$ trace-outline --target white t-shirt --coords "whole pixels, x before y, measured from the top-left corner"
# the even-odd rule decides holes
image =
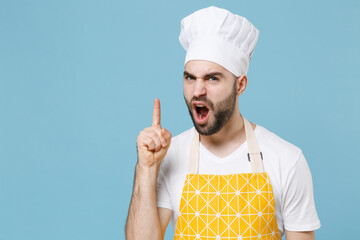
[[[262,126],[257,125],[254,132],[259,144],[263,157],[264,171],[268,173],[273,189],[275,201],[275,213],[278,227],[282,236],[284,233],[284,229],[291,231],[310,231],[320,228],[320,222],[315,207],[313,193],[312,177],[305,158],[301,150],[294,145],[282,139]],[[185,179],[188,172],[188,166],[190,146],[195,130],[193,126],[192,128],[172,138],[170,147],[167,154],[161,164],[160,167],[157,180],[157,206],[173,210],[171,221],[173,230],[175,233],[182,191]],[[199,152],[199,174],[218,174],[223,175],[237,173],[247,173],[252,172],[247,156],[247,142],[245,142],[227,157],[221,158],[216,156],[203,146],[200,141]]]

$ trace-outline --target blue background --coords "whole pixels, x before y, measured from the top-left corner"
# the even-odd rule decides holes
[[[170,130],[174,136],[192,126],[182,95],[182,75],[185,52],[178,41],[181,19],[194,11],[211,5],[226,8],[249,19],[261,32],[249,70],[247,91],[240,98],[240,111],[250,120],[268,129],[288,141],[302,148],[312,172],[316,205],[322,226],[316,233],[316,239],[355,239],[359,221],[359,150],[360,118],[359,79],[360,5],[358,0],[332,1],[241,0],[223,1],[195,1],[191,0],[173,1],[53,1],[14,1],[0,0],[0,240],[124,239],[124,227],[131,195],[136,157],[136,139],[139,131],[151,124],[154,97],[160,98],[162,110],[162,126]],[[165,239],[172,239],[170,227]]]

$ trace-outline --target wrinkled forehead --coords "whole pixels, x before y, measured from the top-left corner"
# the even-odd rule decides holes
[[[210,61],[204,60],[191,60],[186,63],[184,67],[184,71],[191,74],[195,76],[204,76],[210,73],[220,73],[226,77],[232,76],[233,74],[219,64]]]

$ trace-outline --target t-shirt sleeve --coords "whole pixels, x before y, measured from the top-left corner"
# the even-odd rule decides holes
[[[286,179],[285,184],[285,190],[283,196],[283,209],[282,209],[284,224],[285,229],[289,231],[311,231],[320,228],[321,224],[316,211],[314,199],[312,177],[307,162],[302,152],[299,158],[289,173]]]
[[[157,180],[156,193],[157,207],[167,208],[171,210],[172,210],[172,205],[171,203],[170,194],[167,188],[167,184],[166,183],[164,174],[161,165],[158,172]]]

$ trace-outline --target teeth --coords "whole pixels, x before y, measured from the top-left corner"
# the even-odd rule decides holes
[[[198,105],[195,106],[199,107],[204,107],[204,105],[198,104]]]

